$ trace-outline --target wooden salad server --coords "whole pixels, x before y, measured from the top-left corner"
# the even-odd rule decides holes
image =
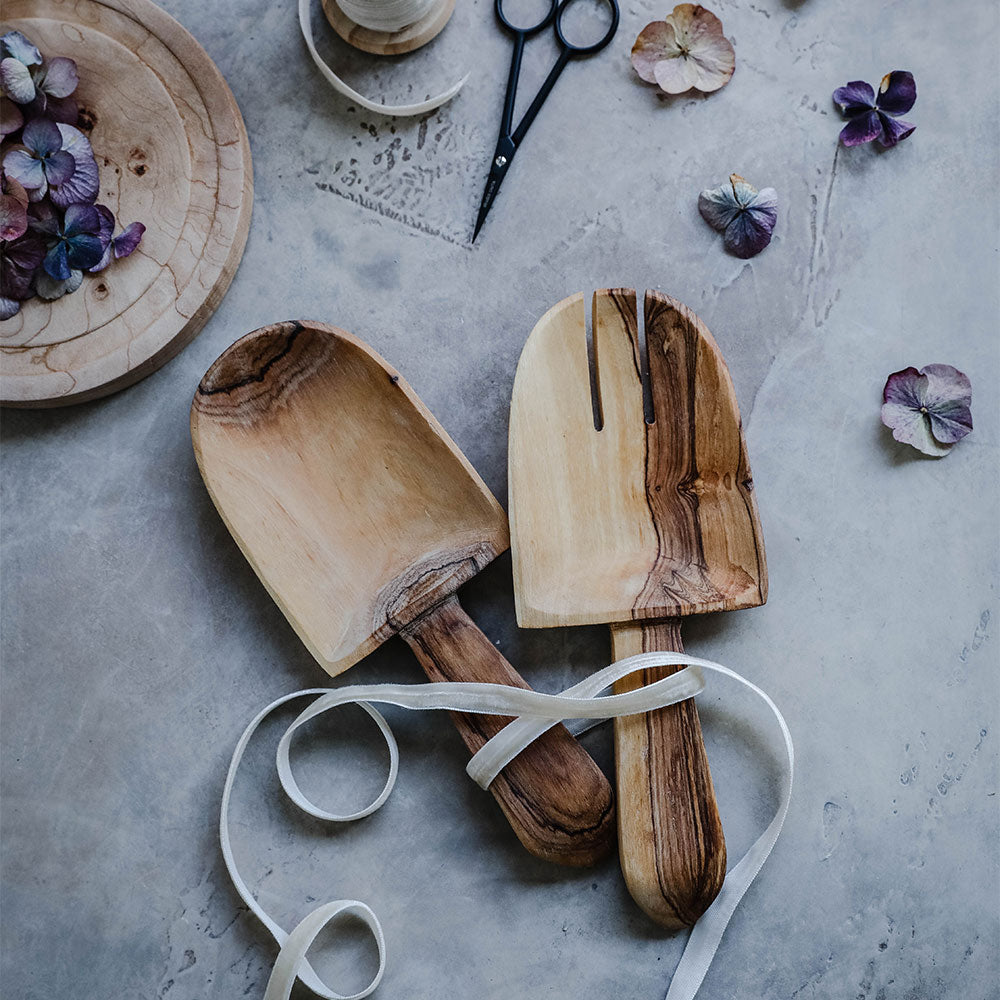
[[[338,675],[396,632],[408,643],[431,680],[489,682],[528,687],[461,608],[455,591],[510,545],[504,512],[470,463],[400,375],[366,344],[342,330],[316,323],[286,322],[245,335],[222,354],[201,381],[192,405],[191,428],[196,457],[211,498],[246,558],[311,653],[329,674]],[[504,768],[490,787],[517,836],[533,855],[563,864],[588,865],[611,852],[615,830],[613,797],[607,778],[563,726],[548,731]],[[454,721],[469,750],[475,752],[510,719],[453,713]]]
[[[582,294],[558,303],[537,323],[523,350],[515,377],[510,420],[509,483],[514,580],[518,624],[531,627],[610,622],[613,659],[651,651],[681,651],[680,616],[761,605],[766,600],[767,578],[763,543],[735,393],[719,348],[701,321],[677,300],[647,291],[644,314],[653,423],[645,420],[635,291],[599,290],[593,300],[593,348],[601,430],[595,429]],[[717,895],[725,876],[725,845],[694,700],[614,721],[621,867],[631,896],[650,917],[668,928],[693,924]],[[680,667],[664,667],[625,678],[615,688],[620,694],[668,675]]]

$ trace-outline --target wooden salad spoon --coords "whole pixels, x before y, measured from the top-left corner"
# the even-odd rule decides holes
[[[286,322],[251,332],[226,350],[203,377],[192,404],[191,431],[198,464],[212,500],[248,561],[311,653],[328,673],[336,676],[397,632],[408,643],[431,680],[490,682],[526,688],[525,682],[462,610],[455,591],[509,546],[507,521],[501,507],[459,449],[401,376],[365,343],[340,329],[316,323]],[[564,727],[557,725],[505,766],[490,788],[520,841],[533,855],[563,864],[588,865],[611,852],[615,830],[613,796],[606,777]],[[452,714],[468,750],[475,752],[510,720],[499,716]]]
[[[646,292],[644,315],[653,421],[645,421],[636,295],[630,288],[598,291],[593,300],[593,345],[601,427],[597,430],[592,406],[583,297],[578,294],[556,305],[535,326],[522,352],[515,379],[511,409],[509,463],[510,512],[517,619],[523,628],[610,622],[613,660],[648,651],[681,651],[680,616],[763,605],[768,587],[764,548],[737,403],[726,365],[712,336],[697,317],[679,302],[656,292]],[[614,721],[620,855],[624,878],[635,901],[652,918],[670,929],[693,924],[716,896],[725,878],[725,844],[694,700]],[[615,686],[619,693],[650,683],[681,668],[665,667],[630,675]]]

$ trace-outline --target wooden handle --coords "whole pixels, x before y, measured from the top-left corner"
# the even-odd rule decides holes
[[[615,840],[614,800],[610,784],[597,765],[561,724],[547,731],[506,766],[489,787],[522,844],[532,855],[561,864],[584,867],[610,854]],[[431,680],[498,683],[527,689],[527,684],[472,621],[452,595],[400,631]],[[470,752],[475,752],[510,721],[508,717],[451,713],[454,723]]]
[[[712,902],[722,887],[726,866],[726,849],[695,703],[692,699],[644,714],[615,719],[615,738],[620,859],[625,881],[634,900],[655,921],[672,930],[693,924]],[[611,625],[613,660],[652,651],[683,651],[679,618],[656,622]],[[674,673],[679,667],[652,668],[625,678],[614,686],[616,693],[624,693]]]

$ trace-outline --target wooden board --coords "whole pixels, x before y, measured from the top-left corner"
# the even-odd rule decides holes
[[[220,302],[238,267],[249,230],[253,187],[249,142],[239,109],[223,77],[202,48],[182,26],[148,0],[4,0],[4,24],[23,32],[47,57],[68,56],[79,66],[80,127],[91,139],[100,171],[99,202],[108,206],[122,225],[140,220],[147,228],[137,252],[102,272],[86,276],[79,291],[50,303],[36,298],[24,304],[19,314],[0,324],[0,402],[7,406],[38,407],[77,403],[117,391],[154,372],[194,338]]]
[[[455,8],[455,0],[443,0],[435,5],[423,18],[395,32],[387,32],[370,29],[356,23],[344,12],[335,0],[322,0],[322,7],[329,23],[340,37],[354,47],[369,54],[382,55],[395,55],[410,52],[428,43],[442,31],[450,19]]]
[[[697,317],[668,297],[647,293],[646,318],[655,422],[645,422],[635,294],[616,291],[599,292],[594,301],[594,353],[603,427],[596,431],[592,404],[582,295],[573,296],[556,305],[538,322],[521,355],[513,392],[509,454],[513,564],[518,622],[523,628],[653,619],[757,606],[766,600],[767,575],[760,527],[736,400],[727,368],[714,339]]]

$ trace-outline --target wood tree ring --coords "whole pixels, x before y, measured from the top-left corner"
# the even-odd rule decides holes
[[[455,0],[442,0],[418,21],[395,32],[378,31],[361,26],[348,17],[335,0],[322,0],[322,6],[327,19],[334,30],[342,39],[361,51],[377,55],[395,55],[410,52],[426,44],[441,32],[454,12]]]
[[[3,22],[25,34],[47,57],[68,56],[79,66],[80,129],[90,138],[101,174],[98,202],[107,206],[122,226],[138,220],[147,227],[137,251],[98,274],[86,274],[80,290],[49,303],[38,298],[25,302],[17,315],[0,324],[0,403],[20,407],[49,407],[90,400],[123,389],[156,370],[192,340],[218,306],[238,267],[249,231],[253,186],[249,142],[240,111],[226,82],[205,51],[180,24],[148,0],[6,0]]]

